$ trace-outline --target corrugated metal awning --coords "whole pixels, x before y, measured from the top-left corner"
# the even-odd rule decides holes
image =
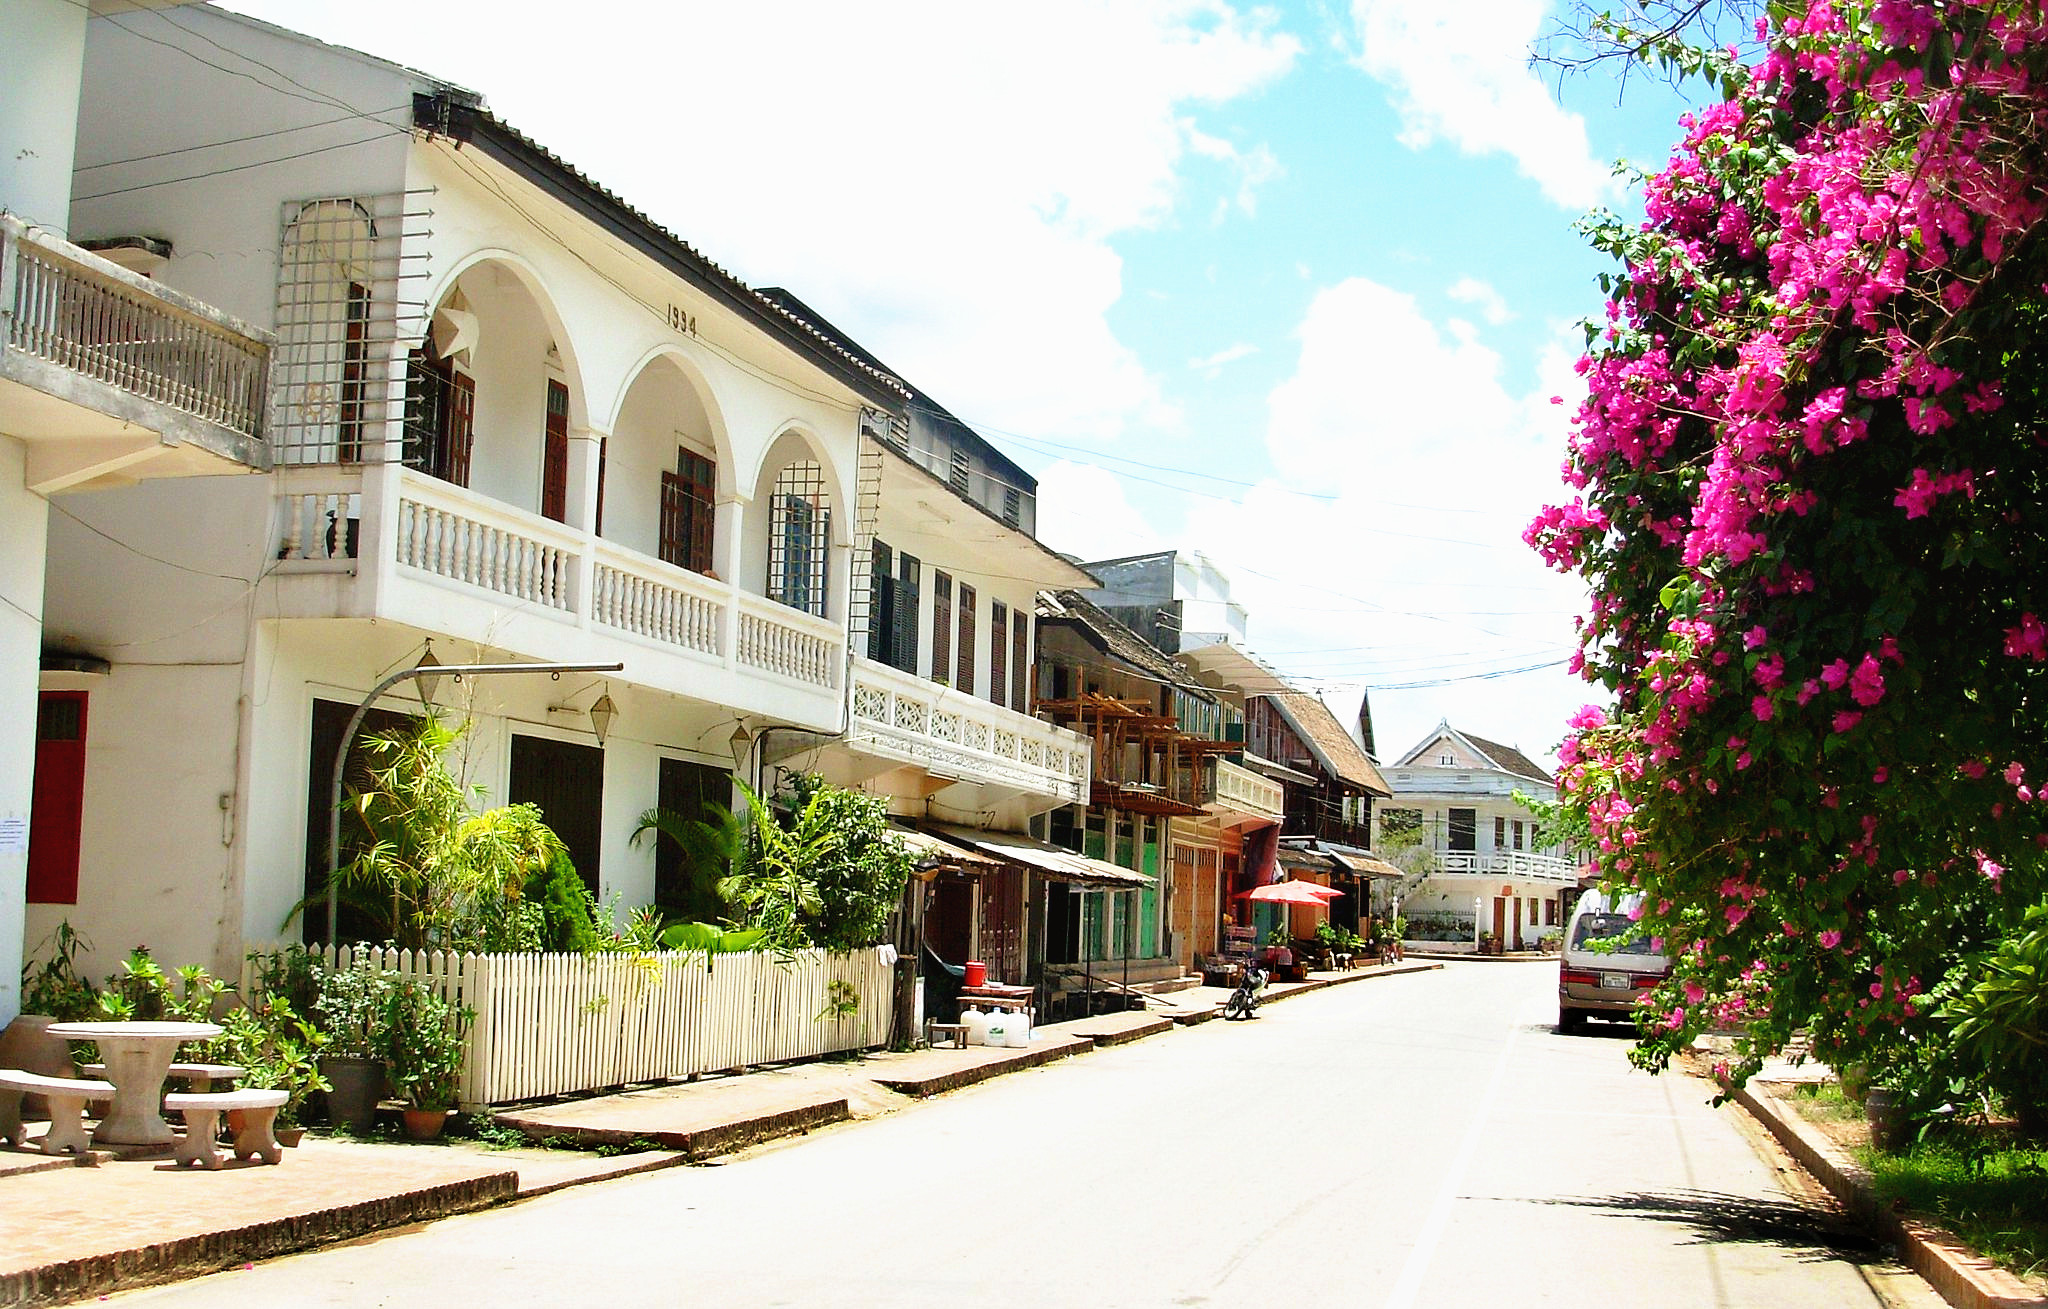
[[[1151,884],[1151,877],[1017,833],[983,831],[943,824],[930,824],[926,829],[950,842],[965,845],[997,859],[1028,866],[1055,880],[1108,889],[1133,889]]]
[[[930,874],[949,871],[973,876],[994,871],[1003,866],[1000,861],[954,842],[945,840],[931,833],[896,822],[891,822],[891,834],[901,840],[916,856],[918,873],[927,881]]]

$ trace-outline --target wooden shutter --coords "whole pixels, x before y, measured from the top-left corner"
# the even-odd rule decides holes
[[[469,486],[473,445],[475,405],[475,382],[469,375],[452,371],[448,374],[450,383],[443,410],[440,440],[444,453],[442,461],[447,470],[446,479],[457,486]]]
[[[1033,666],[1030,660],[1030,630],[1032,617],[1026,610],[1018,610],[1015,615],[1012,632],[1013,652],[1013,691],[1011,706],[1016,712],[1031,713],[1031,687]]]
[[[608,452],[608,437],[600,438],[596,514],[595,524],[593,530],[595,534],[602,535],[604,518]]]
[[[871,564],[869,580],[867,655],[871,661],[887,664],[892,661],[895,636],[893,609],[893,555],[890,547],[876,539],[871,545]]]
[[[952,635],[952,580],[949,574],[940,571],[934,573],[932,663],[931,678],[938,681],[946,681],[951,677]]]
[[[79,691],[48,691],[40,693],[30,817],[26,902],[33,904],[77,904],[82,835],[83,791],[85,764],[87,692]]]
[[[955,687],[969,695],[975,694],[976,674],[978,599],[976,588],[963,582],[959,587],[959,631],[957,653]]]
[[[362,456],[367,380],[367,353],[370,303],[370,291],[364,284],[352,281],[348,284],[339,409],[338,460],[345,463],[359,462]]]
[[[894,656],[890,663],[898,669],[915,675],[918,666],[919,648],[918,630],[921,612],[921,561],[907,552],[899,552],[893,616],[895,623]]]
[[[543,516],[558,522],[566,522],[566,508],[568,461],[568,389],[564,383],[549,378],[546,384],[546,408],[540,512]]]
[[[990,649],[991,655],[988,699],[1000,706],[1005,704],[1009,694],[1007,671],[1008,667],[1008,608],[1001,600],[994,600],[992,604]]]

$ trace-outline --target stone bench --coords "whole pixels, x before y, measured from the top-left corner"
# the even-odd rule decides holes
[[[0,1140],[11,1146],[19,1146],[26,1136],[20,1113],[20,1098],[25,1093],[40,1093],[48,1104],[50,1127],[40,1144],[46,1154],[85,1154],[90,1146],[82,1124],[85,1103],[112,1099],[115,1087],[109,1082],[90,1079],[52,1077],[13,1069],[0,1069]]]
[[[245,1075],[247,1069],[233,1065],[205,1063],[174,1062],[168,1066],[168,1075],[188,1080],[192,1092],[209,1092],[214,1081],[233,1081]],[[83,1065],[83,1071],[92,1076],[105,1076],[106,1065],[94,1063]]]
[[[177,1165],[198,1161],[211,1170],[221,1168],[225,1158],[217,1143],[220,1113],[239,1112],[241,1116],[231,1150],[235,1159],[260,1157],[269,1164],[281,1163],[282,1150],[273,1132],[277,1112],[289,1098],[284,1090],[243,1089],[223,1092],[170,1093],[164,1097],[164,1108],[181,1112],[185,1116],[186,1132],[176,1143],[174,1155]]]

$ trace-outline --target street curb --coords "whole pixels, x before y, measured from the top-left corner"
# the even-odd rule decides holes
[[[1146,1023],[1122,1029],[1113,1029],[1097,1032],[1075,1031],[1073,1035],[1091,1041],[1098,1047],[1108,1047],[1132,1042],[1149,1037],[1172,1031],[1176,1024],[1171,1017],[1161,1016]]]
[[[0,1306],[48,1305],[199,1276],[243,1264],[343,1242],[387,1229],[498,1205],[516,1198],[517,1174],[509,1170],[324,1210],[277,1218],[239,1228],[196,1234],[138,1248],[102,1253],[0,1275]]]
[[[2048,1298],[2037,1293],[2011,1273],[1974,1253],[1947,1231],[1935,1225],[1896,1214],[1878,1200],[1867,1170],[1831,1141],[1814,1130],[1765,1083],[1753,1083],[1735,1091],[1735,1100],[1766,1126],[1807,1171],[1838,1199],[1852,1216],[1897,1245],[1905,1261],[1956,1309],[2048,1309]]]
[[[807,1133],[814,1129],[852,1119],[849,1103],[844,1097],[686,1131],[641,1130],[552,1124],[511,1114],[494,1115],[495,1121],[514,1128],[536,1140],[563,1138],[587,1145],[627,1145],[637,1140],[653,1141],[681,1156],[676,1162],[693,1162],[733,1152],[770,1140]],[[604,1179],[604,1174],[560,1184],[569,1185]]]
[[[991,1079],[1006,1073],[1037,1066],[1093,1050],[1096,1044],[1092,1039],[1077,1036],[1061,1043],[1028,1050],[1012,1058],[967,1067],[925,1078],[872,1078],[876,1084],[901,1094],[921,1099]]]

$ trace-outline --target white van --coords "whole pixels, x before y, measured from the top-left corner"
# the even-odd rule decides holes
[[[1558,1032],[1580,1032],[1590,1017],[1632,1021],[1640,996],[1670,974],[1670,960],[1654,952],[1649,936],[1631,936],[1637,926],[1633,913],[1642,904],[1640,895],[1612,899],[1597,890],[1583,895],[1575,906],[1566,929],[1560,960]]]

